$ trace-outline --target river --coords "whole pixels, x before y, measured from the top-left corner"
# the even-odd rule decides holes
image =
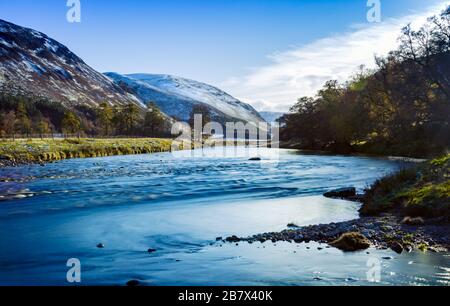
[[[379,178],[402,167],[402,162],[381,158],[305,154],[294,150],[261,149],[258,153],[262,158],[261,162],[249,161],[247,155],[238,153],[244,148],[229,148],[226,155],[210,154],[201,158],[175,155],[171,153],[68,160],[42,166],[37,165],[0,169],[0,177],[13,177],[14,182],[0,183],[0,255],[0,285],[71,285],[66,281],[67,259],[76,258],[81,262],[81,285],[124,285],[128,280],[136,279],[147,285],[373,285],[367,278],[368,262],[380,262],[380,285],[448,285],[450,280],[450,255],[416,252],[400,255],[388,250],[371,250],[346,254],[333,248],[318,249],[318,243],[301,244],[285,243],[226,244],[216,241],[216,237],[247,236],[264,232],[285,230],[288,223],[303,225],[345,221],[357,218],[359,204],[340,200],[327,199],[321,196],[325,191],[342,187],[354,186],[361,190]],[[105,248],[96,247],[100,242]],[[149,248],[157,250],[151,254]]]

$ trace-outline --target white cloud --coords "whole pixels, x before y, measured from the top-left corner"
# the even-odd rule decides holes
[[[249,74],[241,77],[232,77],[220,86],[242,100],[251,104],[259,110],[280,111],[287,111],[300,96],[310,96],[315,94],[327,80],[334,79],[344,81],[361,65],[368,67],[374,67],[374,55],[385,55],[390,51],[396,48],[401,28],[411,22],[413,27],[421,26],[428,17],[438,14],[450,3],[443,0],[440,5],[431,7],[424,12],[412,14],[399,18],[386,20],[381,23],[364,25],[354,25],[353,31],[324,38],[303,46],[268,56],[270,63],[265,66],[253,69]]]

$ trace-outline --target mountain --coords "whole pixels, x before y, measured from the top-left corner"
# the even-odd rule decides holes
[[[101,74],[89,66],[80,58],[63,45],[55,40],[40,32],[19,26],[0,19],[0,91],[14,96],[23,95],[31,97],[41,97],[53,102],[60,103],[66,107],[73,108],[86,105],[93,108],[106,101],[113,105],[121,105],[132,102],[142,108],[150,101],[154,101],[161,109],[164,114],[183,120],[188,120],[195,105],[205,105],[210,111],[213,119],[218,122],[237,121],[251,122],[255,123],[264,120],[255,109],[231,96],[219,89],[209,85],[195,81],[167,75],[138,74],[126,75],[121,75],[114,73]]]
[[[118,85],[131,90],[145,103],[152,101],[156,103],[161,110],[168,115],[185,121],[189,119],[194,106],[200,104],[206,106],[210,111],[213,119],[221,123],[229,121],[239,121],[256,123],[264,120],[253,107],[240,101],[221,90],[213,86],[196,81],[170,75],[150,74],[138,74],[122,75],[115,73],[106,73],[106,75],[115,81]]]
[[[15,94],[24,94],[34,96],[43,97],[55,102],[60,102],[67,107],[84,104],[91,106],[96,106],[101,102],[107,101],[113,104],[123,104],[133,102],[141,107],[145,107],[136,96],[117,85],[105,76],[90,67],[66,47],[53,39],[40,32],[0,20],[0,90]]]
[[[286,113],[278,112],[260,112],[260,114],[265,120],[266,121],[270,123],[272,122],[276,122],[276,120],[283,116]]]

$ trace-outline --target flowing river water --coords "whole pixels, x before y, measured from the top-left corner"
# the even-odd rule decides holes
[[[286,229],[288,223],[306,225],[344,221],[358,218],[359,204],[346,201],[327,199],[320,195],[331,189],[354,186],[361,190],[379,178],[402,167],[402,162],[379,158],[303,154],[293,150],[260,149],[261,162],[249,161],[244,148],[228,148],[225,155],[216,154],[218,149],[211,149],[207,157],[197,158],[169,153],[89,159],[67,160],[43,166],[37,165],[0,169],[0,177],[14,178],[12,182],[0,183],[0,285],[71,285],[66,281],[67,259],[74,258],[81,260],[81,285],[124,285],[128,280],[136,279],[147,285],[372,285],[367,278],[368,264],[374,260],[380,263],[381,285],[448,285],[450,280],[450,255],[416,252],[399,255],[387,250],[371,249],[367,252],[345,253],[333,248],[317,249],[318,243],[301,244],[285,243],[225,244],[216,241],[216,237],[243,236]],[[96,248],[100,242],[105,248]],[[149,254],[149,248],[157,250]]]

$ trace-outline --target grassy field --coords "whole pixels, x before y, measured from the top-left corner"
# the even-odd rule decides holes
[[[378,181],[367,191],[361,213],[364,215],[373,215],[392,210],[396,210],[406,216],[421,217],[450,217],[450,154],[425,163],[413,168],[400,171],[400,172],[382,179]]]
[[[115,139],[83,139],[48,139],[16,140],[0,141],[0,159],[7,162],[20,163],[47,162],[73,158],[82,158],[101,157],[119,155],[142,154],[161,152],[167,152],[171,150],[172,139],[133,138]]]

